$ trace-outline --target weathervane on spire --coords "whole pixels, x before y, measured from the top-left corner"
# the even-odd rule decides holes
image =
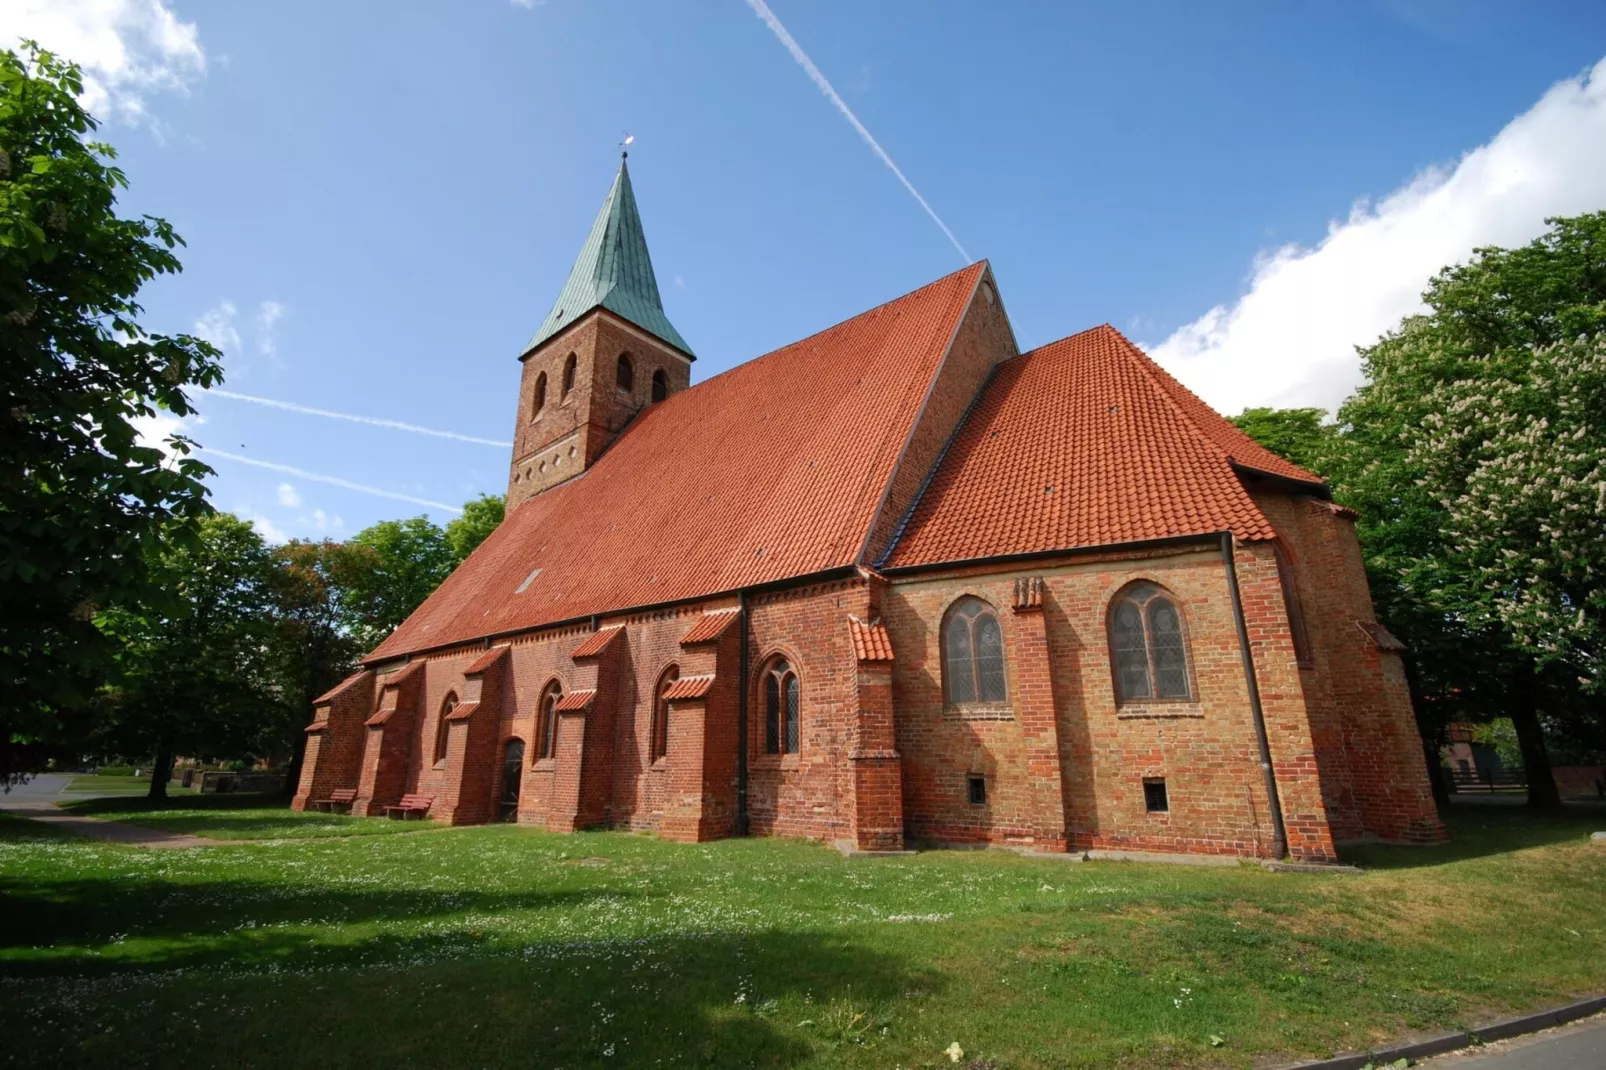
[[[628,146],[632,144],[634,140],[634,135],[627,132],[619,144],[621,151],[621,158],[624,159],[628,157]]]

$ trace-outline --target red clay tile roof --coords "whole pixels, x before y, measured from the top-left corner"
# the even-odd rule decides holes
[[[664,691],[663,698],[667,701],[701,698],[710,690],[715,679],[713,675],[683,677],[675,681]]]
[[[477,711],[479,704],[476,700],[458,703],[445,717],[445,721],[455,721],[468,720]]]
[[[596,694],[596,689],[583,689],[569,692],[563,695],[556,704],[555,709],[561,711],[583,710],[590,705]]]
[[[1378,622],[1355,620],[1356,625],[1375,645],[1381,651],[1401,652],[1407,649],[1404,643],[1391,633],[1385,626]]]
[[[1276,531],[1250,498],[1232,463],[1314,482],[1317,478],[1261,449],[1168,376],[1115,329],[1105,324],[1001,363],[948,450],[884,565],[891,568],[1012,554],[1131,542],[1230,530],[1241,539],[1272,539]]]
[[[499,644],[491,647],[464,670],[464,676],[481,674],[489,670],[495,663],[509,652],[511,648],[509,644]]]
[[[363,670],[349,676],[334,687],[313,700],[313,704],[317,705],[330,702],[336,697],[368,675],[368,670]]]
[[[1017,612],[1025,612],[1042,609],[1044,584],[1040,576],[1018,578],[1014,585],[1013,609]]]
[[[893,655],[889,634],[884,624],[879,620],[867,623],[856,617],[849,616],[850,632],[857,660],[863,662],[893,661]]]
[[[610,611],[697,597],[855,564],[927,389],[985,269],[983,261],[796,343],[736,367],[646,409],[586,473],[523,502],[420,608],[368,656],[372,660]],[[536,567],[542,570],[523,593],[514,592]]]
[[[680,638],[679,645],[686,646],[708,643],[718,640],[736,619],[739,611],[732,609],[704,614],[700,620]]]
[[[593,633],[579,646],[571,653],[571,659],[578,660],[584,658],[600,656],[614,639],[622,632],[623,628],[618,626],[601,629]]]

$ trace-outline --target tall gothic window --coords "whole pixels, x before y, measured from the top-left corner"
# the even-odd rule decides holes
[[[544,408],[547,388],[547,375],[543,370],[538,376],[535,385],[532,401],[531,412],[532,418],[539,415]]]
[[[771,754],[793,754],[798,752],[800,729],[800,688],[797,673],[786,659],[778,657],[767,663],[762,673],[765,719],[765,752]]]
[[[665,696],[671,685],[679,679],[679,670],[677,666],[671,665],[661,676],[655,692],[651,728],[651,734],[649,755],[652,762],[667,756],[668,740],[669,703]]]
[[[634,381],[633,366],[628,354],[621,354],[618,359],[617,368],[617,387],[619,391],[632,394]]]
[[[449,726],[448,717],[456,707],[459,701],[457,696],[454,692],[448,694],[442,705],[439,716],[433,754],[433,762],[440,763],[444,761],[447,755],[448,733]]]
[[[567,357],[564,367],[561,385],[562,397],[566,399],[574,389],[577,364],[577,354],[571,353]]]
[[[560,683],[554,679],[544,690],[538,708],[538,721],[537,730],[539,735],[537,751],[537,759],[550,759],[555,757],[555,746],[558,723],[557,706],[562,697],[562,688]]]
[[[1115,670],[1117,699],[1121,702],[1161,699],[1166,700],[1187,699],[1191,697],[1185,640],[1180,613],[1172,596],[1154,583],[1141,582],[1124,589],[1112,603],[1109,621],[1110,643]]]
[[[958,600],[950,609],[942,629],[941,640],[944,684],[947,702],[951,705],[982,703],[1004,703],[1007,698],[1001,627],[994,608],[978,598],[967,596]]]
[[[1297,664],[1300,668],[1309,668],[1314,666],[1308,631],[1296,585],[1291,563],[1282,547],[1274,543],[1274,552]]]
[[[653,372],[651,379],[651,401],[656,402],[663,401],[667,396],[667,378],[663,369],[658,369]]]

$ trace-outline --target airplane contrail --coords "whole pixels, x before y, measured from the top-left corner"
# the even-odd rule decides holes
[[[213,388],[207,394],[302,414],[342,420],[441,438],[510,449],[513,443],[429,428],[398,421],[327,410],[304,405]]]
[[[338,477],[315,473],[287,465],[265,461],[209,447],[198,447],[198,452],[227,460],[294,476],[314,482],[322,483],[379,497],[402,501],[459,514],[464,511],[459,507],[423,498],[357,483]]]
[[[746,0],[747,4],[768,27],[821,91],[848,121],[875,154],[896,177],[942,231],[968,264],[972,259],[953,233],[868,130],[834,88],[829,81],[792,37],[764,0]]]

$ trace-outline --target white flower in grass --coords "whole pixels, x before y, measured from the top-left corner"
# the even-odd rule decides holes
[[[959,1063],[964,1057],[964,1051],[957,1041],[953,1041],[944,1051],[952,1063]]]

